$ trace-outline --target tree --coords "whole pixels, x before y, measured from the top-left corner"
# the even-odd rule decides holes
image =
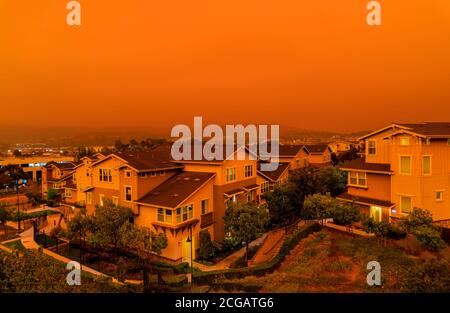
[[[352,224],[361,220],[361,214],[357,206],[352,203],[338,203],[330,212],[331,216],[336,224],[348,227],[349,231]]]
[[[7,234],[7,231],[6,224],[9,219],[10,215],[10,213],[6,207],[3,203],[0,203],[0,222],[2,225],[3,226],[5,235]]]
[[[140,257],[134,265],[138,267],[142,268],[143,274],[144,288],[147,289],[149,279],[148,278],[148,274],[153,272],[154,267],[153,263],[158,260],[154,259],[154,254],[158,255],[161,254],[162,250],[167,247],[168,243],[165,233],[161,233],[157,234],[143,227],[141,227],[131,223],[125,223],[120,228],[119,243],[121,247],[134,250]],[[158,283],[160,279],[160,275],[158,271]]]
[[[324,167],[319,169],[318,174],[318,178],[322,187],[325,189],[325,192],[329,192],[333,197],[340,195],[345,189],[347,184],[347,179],[346,172],[341,171],[335,167]]]
[[[422,225],[414,229],[414,234],[418,240],[423,246],[432,251],[437,251],[445,248],[446,247],[446,243],[445,242],[441,237],[439,230],[435,227],[426,226]]]
[[[406,218],[402,219],[401,224],[405,230],[409,233],[414,235],[419,241],[424,246],[428,249],[434,251],[439,250],[445,248],[446,244],[441,237],[438,229],[433,223],[432,213],[425,209],[418,208],[414,208],[410,214]]]
[[[47,192],[47,199],[50,200],[55,200],[58,196],[58,194],[56,190],[52,188],[49,188]]]
[[[294,200],[295,198],[294,192],[292,184],[284,184],[286,185],[277,186],[272,192],[268,192],[264,195],[267,205],[269,211],[270,223],[278,223],[284,220],[285,217],[289,215],[295,211],[299,210]]]
[[[199,258],[203,260],[208,260],[212,258],[216,252],[218,248],[217,246],[211,239],[210,233],[206,230],[202,230],[199,234],[199,243],[200,247],[199,252]]]
[[[304,202],[303,206],[302,217],[305,219],[319,219],[321,220],[330,217],[330,210],[338,205],[337,200],[329,196],[325,195],[317,194],[307,196]]]
[[[103,205],[104,206],[96,206],[95,216],[92,219],[93,234],[90,240],[103,247],[110,245],[114,246],[114,251],[116,252],[123,234],[122,227],[129,222],[132,213],[131,209],[117,206],[109,199],[105,199]]]
[[[337,161],[336,165],[334,166],[347,163],[351,161],[359,158],[359,154],[358,156],[359,150],[355,146],[351,146],[349,150],[343,152],[338,155],[337,156],[335,161]]]
[[[265,210],[253,204],[247,203],[242,203],[238,202],[228,207],[223,218],[224,220],[224,227],[225,233],[229,233],[229,238],[236,244],[245,244],[246,248],[245,262],[248,262],[249,244],[263,233],[267,220],[267,214]]]
[[[428,226],[430,227],[434,225],[432,224],[433,220],[432,215],[430,211],[419,208],[414,208],[410,214],[401,221],[401,224],[406,231],[410,233],[411,233],[417,228],[423,226]]]
[[[292,199],[294,206],[301,209],[305,200],[306,196],[311,195],[317,193],[325,193],[326,191],[320,180],[318,173],[319,169],[311,166],[307,166],[293,171],[289,178],[289,181],[292,185],[294,191],[292,195]]]
[[[92,218],[88,216],[80,210],[77,214],[68,221],[67,226],[67,237],[71,239],[75,239],[80,238],[80,243],[82,249],[83,247],[83,243],[85,243],[88,235],[93,231],[94,227]]]

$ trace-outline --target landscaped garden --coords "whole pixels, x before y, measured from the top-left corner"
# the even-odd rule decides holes
[[[385,244],[374,238],[364,238],[329,229],[323,228],[320,232],[314,233],[302,241],[293,249],[275,272],[261,276],[248,276],[238,279],[229,279],[215,280],[214,285],[216,291],[229,291],[232,285],[234,291],[250,289],[254,291],[265,292],[410,292],[450,292],[450,251],[448,247],[438,252],[432,252],[424,248],[416,238],[410,235],[400,240],[390,240]],[[369,271],[365,269],[369,261],[378,261],[381,266],[381,286],[369,286],[366,282],[366,277]]]

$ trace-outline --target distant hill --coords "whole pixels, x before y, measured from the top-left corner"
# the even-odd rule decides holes
[[[104,146],[113,145],[118,138],[123,142],[127,142],[131,139],[135,139],[138,141],[149,138],[164,138],[168,139],[170,134],[170,128],[166,129],[131,130],[119,129],[121,128],[96,130],[68,128],[36,127],[20,127],[20,129],[15,129],[0,126],[0,145],[7,145],[19,143],[43,143],[53,146]],[[329,131],[315,130],[310,130],[286,126],[280,126],[280,138],[286,140],[291,140],[295,139],[306,140],[312,138],[318,140],[326,140],[334,136],[339,136],[343,138],[357,138],[364,134],[368,133],[368,131],[361,131],[350,133],[342,133]]]

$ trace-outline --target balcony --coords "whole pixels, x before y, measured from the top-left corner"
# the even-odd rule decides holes
[[[214,222],[214,217],[213,212],[211,212],[201,215],[201,228],[204,228],[208,226],[213,224]]]

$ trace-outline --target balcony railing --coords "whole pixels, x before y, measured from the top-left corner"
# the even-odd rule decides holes
[[[213,224],[214,222],[214,217],[213,212],[211,212],[201,215],[201,227],[203,228]]]

